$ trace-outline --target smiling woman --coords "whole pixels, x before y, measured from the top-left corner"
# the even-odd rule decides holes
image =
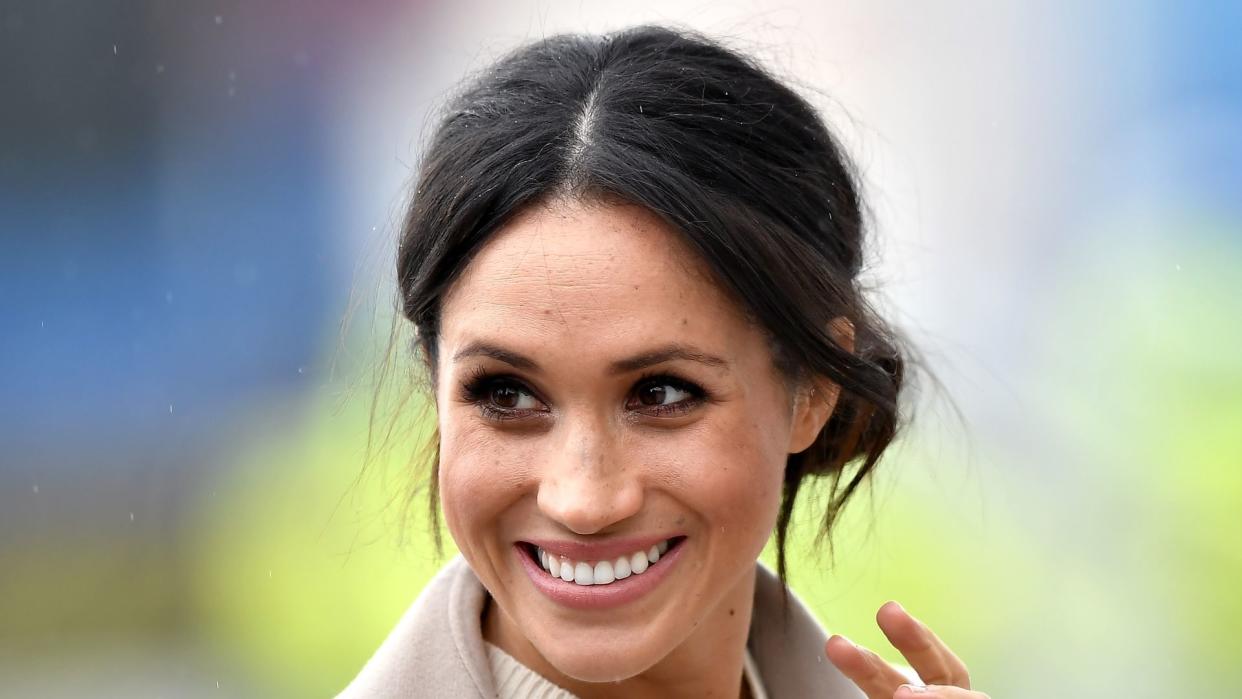
[[[844,156],[812,107],[749,60],[702,37],[649,26],[606,36],[558,36],[524,47],[482,73],[452,102],[425,155],[401,239],[398,263],[403,315],[415,325],[438,417],[431,492],[461,553],[426,589],[343,696],[645,696],[898,697],[910,694],[973,698],[964,666],[931,632],[891,602],[877,616],[882,629],[931,688],[839,637],[831,639],[784,586],[784,542],[793,505],[803,484],[820,476],[828,494],[824,532],[874,468],[896,431],[903,362],[888,329],[868,308],[856,284],[863,257],[860,203]],[[777,576],[756,561],[774,532],[779,547]]]

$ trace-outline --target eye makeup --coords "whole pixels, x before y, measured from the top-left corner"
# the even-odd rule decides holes
[[[476,406],[485,419],[496,422],[516,420],[548,412],[546,404],[528,387],[519,379],[511,374],[491,372],[481,366],[476,366],[466,376],[461,387],[461,399],[465,402]],[[539,405],[535,408],[519,408],[523,395]]]
[[[461,385],[461,401],[476,406],[483,418],[490,421],[501,422],[537,417],[550,411],[547,403],[521,379],[509,372],[492,372],[481,366],[476,366],[467,373]],[[693,411],[711,398],[709,392],[698,384],[665,371],[644,373],[634,384],[625,401],[625,409],[641,415],[658,418],[680,417]]]

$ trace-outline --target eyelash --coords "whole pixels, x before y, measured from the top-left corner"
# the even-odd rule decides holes
[[[541,411],[526,409],[508,409],[498,408],[490,403],[491,394],[496,388],[507,386],[527,394],[542,402],[535,392],[514,376],[507,374],[492,373],[480,367],[473,370],[462,386],[462,399],[478,408],[485,419],[498,422],[524,418]],[[635,383],[632,396],[645,387],[666,385],[689,394],[687,399],[668,405],[646,406],[644,414],[657,417],[671,417],[686,414],[706,401],[711,396],[704,388],[692,382],[667,373],[653,372],[640,376]],[[627,407],[632,400],[627,398]]]
[[[498,422],[522,418],[536,411],[524,410],[500,409],[489,404],[491,392],[501,386],[509,386],[534,396],[536,395],[520,381],[510,375],[492,373],[480,367],[473,369],[462,387],[462,399],[478,408],[485,419]]]

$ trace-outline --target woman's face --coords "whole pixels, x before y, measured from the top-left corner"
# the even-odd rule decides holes
[[[786,455],[810,445],[827,415],[787,389],[763,334],[718,287],[674,231],[647,210],[627,205],[564,203],[534,206],[507,224],[472,260],[443,302],[436,395],[440,435],[440,485],[443,511],[455,542],[498,606],[497,633],[531,645],[509,651],[521,656],[533,650],[562,674],[583,681],[621,680],[645,672],[681,648],[743,641],[753,587],[754,564],[775,523]]]

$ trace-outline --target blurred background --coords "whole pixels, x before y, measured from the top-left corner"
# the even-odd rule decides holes
[[[564,30],[599,32],[642,21],[690,25],[758,56],[817,103],[858,162],[872,207],[877,300],[906,332],[936,379],[912,396],[912,424],[836,534],[836,559],[812,554],[809,537],[796,537],[791,582],[830,628],[896,657],[873,624],[877,607],[895,598],[937,630],[971,666],[977,687],[998,698],[1224,696],[1242,681],[1242,337],[1242,6],[1226,2],[621,2],[16,2],[0,4],[0,696],[330,697],[355,675],[438,565],[419,501],[406,519],[403,492],[424,425],[412,418],[368,452],[368,424],[392,321],[394,231],[431,117],[459,78],[520,43]],[[377,403],[384,425],[403,388],[391,381]],[[419,414],[416,396],[397,417]]]

